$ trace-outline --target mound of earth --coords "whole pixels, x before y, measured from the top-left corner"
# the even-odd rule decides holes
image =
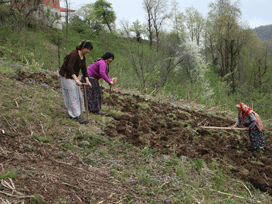
[[[272,187],[272,151],[269,149],[262,154],[250,152],[250,143],[247,131],[233,130],[218,130],[214,129],[210,130],[201,128],[202,125],[208,126],[227,127],[231,127],[235,121],[219,117],[211,116],[191,110],[172,106],[168,104],[151,101],[136,95],[117,93],[113,93],[110,98],[105,99],[104,103],[117,107],[123,112],[123,115],[113,115],[114,121],[106,129],[107,134],[114,137],[122,135],[125,140],[135,145],[146,145],[147,143],[153,148],[159,149],[161,152],[168,153],[174,150],[179,157],[184,156],[197,159],[201,158],[209,163],[213,158],[221,160],[221,168],[226,169],[230,176],[244,180],[253,183],[255,187],[263,191],[267,191],[272,195],[271,185]],[[266,147],[271,147],[271,132],[265,131]]]

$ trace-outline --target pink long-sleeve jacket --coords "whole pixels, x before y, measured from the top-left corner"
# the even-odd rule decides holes
[[[111,80],[109,74],[107,72],[107,66],[106,62],[102,59],[102,60],[97,61],[93,63],[87,68],[87,72],[88,76],[92,77],[98,80],[101,78],[103,78],[106,82],[111,83]]]

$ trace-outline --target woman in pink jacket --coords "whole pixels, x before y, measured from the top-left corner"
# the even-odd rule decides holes
[[[90,65],[87,69],[87,73],[89,77],[89,80],[92,85],[92,86],[87,88],[86,93],[87,91],[87,95],[88,107],[89,111],[98,114],[104,115],[105,113],[101,111],[101,92],[99,83],[99,79],[104,79],[109,85],[113,85],[113,81],[110,79],[109,72],[109,65],[114,59],[114,54],[110,52],[106,52],[101,58]],[[84,81],[84,79],[81,80]]]

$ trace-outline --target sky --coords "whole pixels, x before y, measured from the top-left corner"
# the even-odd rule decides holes
[[[254,28],[263,25],[268,25],[272,24],[272,0],[240,0],[241,6],[240,6],[242,13],[242,21],[247,23],[251,28]],[[142,5],[143,0],[107,0],[107,2],[111,3],[114,10],[117,16],[117,21],[116,19],[117,27],[120,22],[125,20],[131,23],[137,20],[142,22],[146,22],[146,15]],[[179,11],[184,12],[186,7],[187,8],[192,6],[196,9],[205,16],[206,16],[209,11],[208,3],[215,2],[215,0],[176,0],[179,5]],[[79,9],[83,5],[96,2],[95,0],[70,0],[70,8],[75,10]],[[61,0],[61,6],[65,8],[64,0]],[[232,3],[236,2],[235,0],[231,0]],[[171,0],[168,1],[171,2]]]

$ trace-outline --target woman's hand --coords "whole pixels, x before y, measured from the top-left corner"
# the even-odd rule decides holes
[[[89,81],[88,81],[87,83],[90,88],[92,85]]]
[[[233,129],[237,127],[237,124],[236,124],[232,126],[231,129]]]
[[[114,84],[117,82],[117,78],[116,77],[112,78],[113,85]]]
[[[82,84],[78,78],[77,78],[75,74],[72,74],[72,77],[75,81],[78,86],[81,86]]]
[[[85,77],[86,84],[90,87],[92,86],[92,85],[89,80],[88,77]]]
[[[75,80],[77,85],[80,86],[83,84],[80,82],[81,81],[77,79]]]

